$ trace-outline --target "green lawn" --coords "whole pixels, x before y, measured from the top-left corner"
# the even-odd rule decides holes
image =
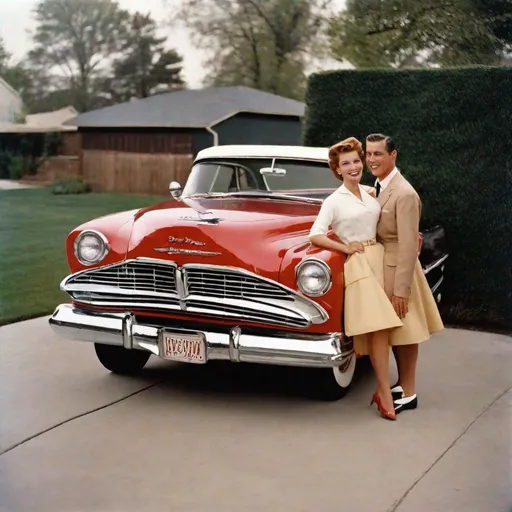
[[[56,305],[69,300],[67,295],[59,290],[60,281],[69,273],[65,252],[65,240],[68,233],[78,225],[93,218],[110,213],[146,206],[167,199],[162,196],[151,196],[111,194],[53,195],[49,189],[44,188],[0,191],[0,325],[51,313]]]

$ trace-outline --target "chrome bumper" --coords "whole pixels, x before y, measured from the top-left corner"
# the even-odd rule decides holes
[[[201,331],[205,338],[207,350],[207,360],[226,360],[234,362],[242,362],[311,367],[336,367],[343,366],[355,356],[352,341],[339,333],[309,335],[291,334],[285,337],[258,336],[244,333],[240,327],[236,326],[230,329],[229,334],[223,333]],[[65,338],[75,341],[83,341],[121,346],[127,349],[147,350],[160,357],[160,338],[164,328],[157,325],[138,324],[131,313],[118,313],[100,312],[78,308],[70,304],[63,304],[58,306],[49,320],[50,325],[56,333]],[[172,331],[177,334],[191,332],[185,329],[165,328],[166,332]]]

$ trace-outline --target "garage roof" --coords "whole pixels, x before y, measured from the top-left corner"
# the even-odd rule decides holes
[[[88,112],[80,115],[65,123],[81,127],[152,127],[203,128],[214,125],[240,112],[275,115],[303,117],[306,104],[295,100],[243,86],[228,86],[178,91],[135,100]]]

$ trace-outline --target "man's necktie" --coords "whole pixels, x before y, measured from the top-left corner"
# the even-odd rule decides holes
[[[376,197],[378,197],[380,193],[381,189],[381,186],[379,181],[377,181],[376,188]]]

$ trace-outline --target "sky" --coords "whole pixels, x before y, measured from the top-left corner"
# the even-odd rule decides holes
[[[32,12],[39,0],[0,0],[0,35],[8,52],[12,54],[15,61],[21,60],[31,47],[30,31],[34,29],[34,24]],[[201,51],[194,48],[185,29],[177,27],[169,28],[162,28],[163,33],[172,33],[169,38],[169,46],[174,48],[183,56],[184,64],[183,75],[185,80],[190,88],[197,88],[201,87],[204,73],[202,63],[205,57]],[[180,0],[118,0],[120,7],[134,12],[138,9],[144,12],[150,12],[152,16],[158,23],[163,24],[169,19],[169,6]],[[341,66],[331,61],[319,63],[315,66],[315,70],[320,69],[330,69]],[[334,0],[335,7],[343,7],[345,0]]]

